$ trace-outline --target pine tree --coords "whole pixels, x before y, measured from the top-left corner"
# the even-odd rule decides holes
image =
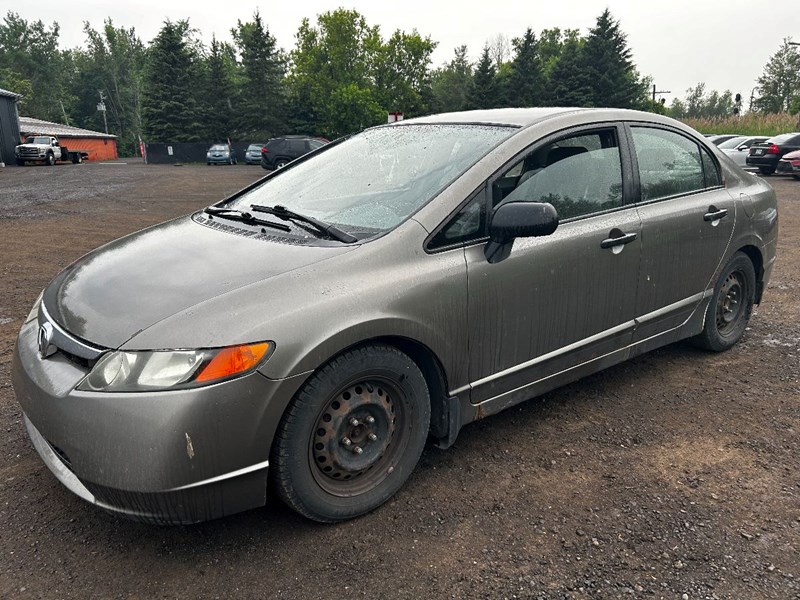
[[[510,66],[510,73],[505,83],[505,100],[509,106],[538,106],[542,101],[543,81],[536,39],[532,29],[528,28],[522,38],[513,39],[513,46],[515,50],[515,54]]]
[[[593,100],[592,83],[589,72],[585,70],[581,55],[582,40],[576,37],[565,39],[562,50],[552,67],[549,80],[546,87],[545,104],[551,106],[572,106],[583,107],[592,106]]]
[[[587,72],[592,85],[591,104],[595,106],[603,106],[623,108],[635,108],[640,106],[645,92],[631,59],[631,52],[627,45],[626,37],[620,28],[619,22],[614,20],[607,8],[598,18],[595,27],[591,29],[581,51],[581,68]]]
[[[480,59],[475,69],[472,82],[467,99],[468,107],[474,109],[485,109],[494,108],[500,105],[499,91],[497,81],[496,70],[491,58],[489,45],[485,46]]]
[[[285,71],[285,58],[256,9],[252,21],[245,23],[238,21],[237,27],[231,31],[241,58],[243,79],[237,112],[238,128],[240,135],[253,139],[265,139],[284,132],[286,125],[286,100],[283,82]]]
[[[472,68],[467,57],[467,46],[455,47],[454,58],[447,64],[433,73],[432,78],[433,108],[435,112],[448,112],[465,110],[468,105],[468,96],[472,83]]]
[[[145,73],[145,82],[142,103],[143,130],[147,142],[177,142],[194,141],[198,139],[197,124],[198,113],[195,92],[198,87],[196,64],[197,60],[196,53],[190,42],[188,21],[184,20],[173,22],[167,20],[150,46]]]
[[[235,59],[232,48],[227,44],[219,42],[213,35],[209,51],[205,61],[204,84],[201,97],[199,101],[205,129],[205,137],[207,141],[222,142],[233,136],[233,128],[235,93],[233,78],[233,71],[235,67]]]

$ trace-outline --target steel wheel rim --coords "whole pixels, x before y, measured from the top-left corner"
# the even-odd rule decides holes
[[[350,497],[368,492],[383,483],[391,474],[404,451],[409,439],[409,417],[405,396],[394,383],[385,378],[369,376],[346,384],[326,402],[317,419],[312,432],[308,451],[313,477],[322,489],[335,496]]]
[[[730,335],[736,329],[745,310],[747,284],[743,274],[739,271],[734,271],[727,276],[721,287],[717,302],[716,315],[716,323],[718,332],[722,336]]]

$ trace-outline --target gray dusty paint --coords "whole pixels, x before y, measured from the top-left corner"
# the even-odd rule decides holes
[[[518,131],[390,233],[358,244],[318,243],[291,245],[271,236],[242,235],[190,215],[117,240],[74,262],[47,287],[43,302],[56,325],[92,346],[133,350],[213,347],[268,340],[275,342],[274,353],[257,371],[225,383],[195,389],[146,394],[79,392],[75,388],[87,371],[60,353],[42,360],[37,353],[38,321],[23,325],[14,353],[12,377],[19,402],[41,440],[39,450],[45,460],[56,461],[55,446],[71,460],[71,473],[98,505],[132,516],[174,522],[193,522],[264,504],[270,444],[282,413],[308,375],[345,348],[373,339],[411,340],[428,349],[440,367],[446,395],[457,395],[461,413],[455,427],[646,351],[700,332],[709,296],[721,268],[738,249],[747,248],[764,263],[759,278],[766,284],[774,261],[777,232],[776,198],[768,184],[742,171],[694,131],[665,117],[625,110],[511,109],[426,117],[415,122],[479,122],[518,125]],[[545,137],[597,121],[615,124],[621,132],[629,122],[662,124],[694,138],[720,160],[724,187],[644,205],[634,203],[631,170],[625,170],[626,206],[607,213],[562,223],[552,236],[516,240],[508,258],[492,265],[485,260],[483,241],[439,252],[426,252],[426,239],[474,192]],[[637,233],[637,240],[616,252],[599,248],[612,227]],[[710,205],[729,208],[728,218],[715,225],[702,220]]]

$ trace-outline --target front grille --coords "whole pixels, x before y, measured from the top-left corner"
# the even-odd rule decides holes
[[[25,148],[21,148],[19,152],[20,156],[33,157],[38,157],[39,153],[38,149]]]
[[[96,361],[90,361],[90,360],[76,355],[59,348],[58,351],[62,356],[75,365],[86,371],[91,370],[91,369]]]

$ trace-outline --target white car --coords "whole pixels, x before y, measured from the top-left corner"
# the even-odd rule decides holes
[[[738,165],[743,168],[746,168],[746,158],[748,154],[750,146],[757,143],[761,143],[767,140],[769,136],[737,136],[718,145],[718,148],[726,154]]]

